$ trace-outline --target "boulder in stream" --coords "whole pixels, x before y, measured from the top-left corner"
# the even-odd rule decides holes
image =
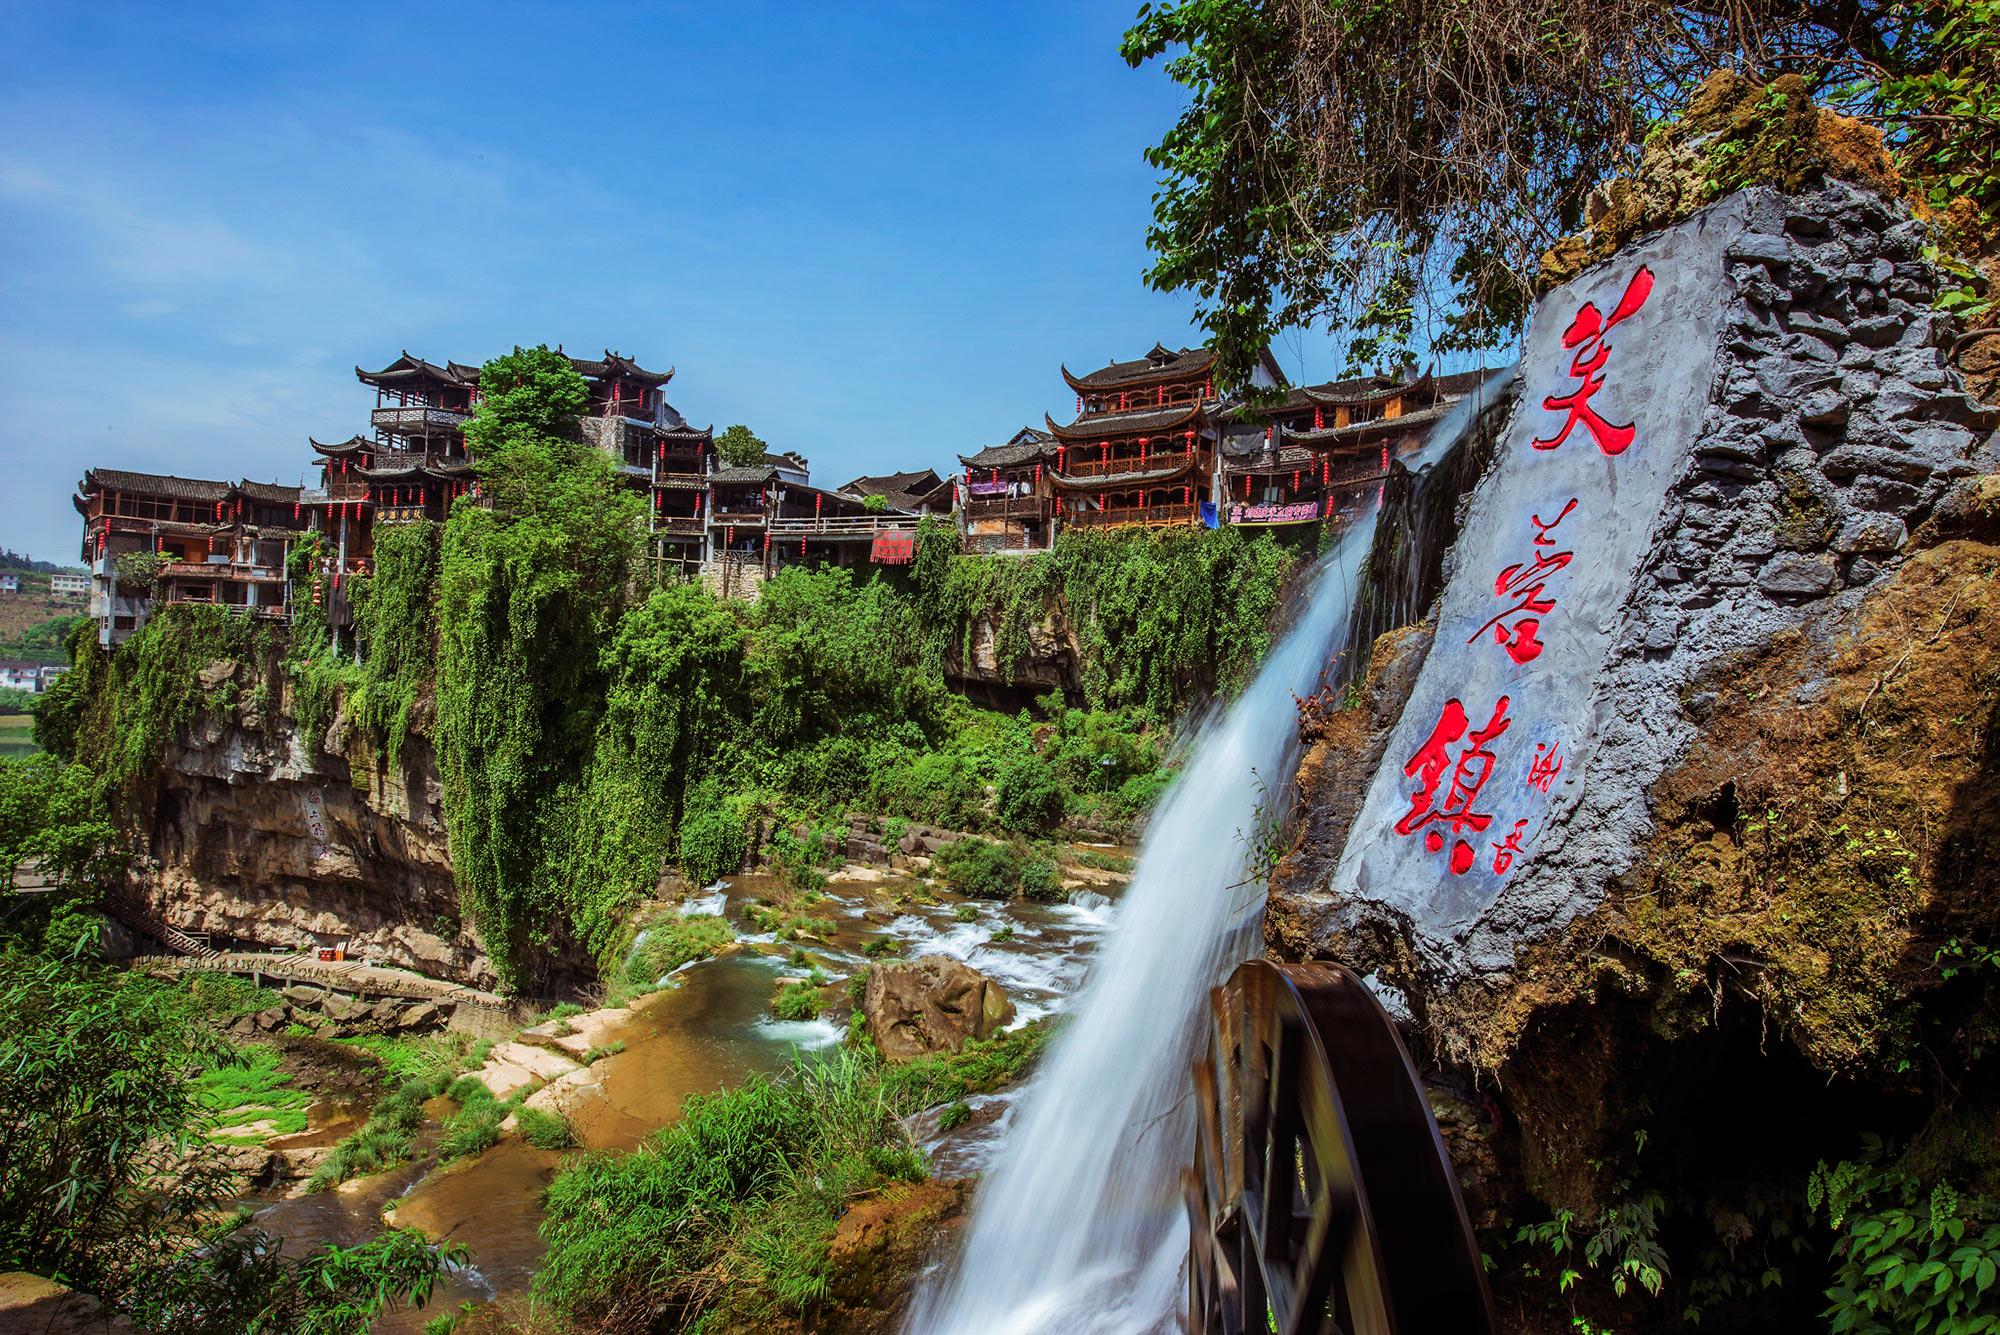
[[[1013,1018],[1014,1006],[999,985],[962,961],[934,953],[909,962],[877,963],[869,969],[862,1006],[873,1038],[886,1060],[903,1063],[935,1052],[958,1052],[969,1039],[987,1039]]]

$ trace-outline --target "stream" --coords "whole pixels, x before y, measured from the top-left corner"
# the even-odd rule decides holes
[[[595,1041],[627,1046],[595,1064],[601,1080],[570,1116],[585,1149],[628,1151],[677,1119],[687,1095],[733,1088],[756,1074],[776,1074],[799,1053],[838,1044],[844,1027],[827,1019],[791,1023],[774,1018],[769,1004],[780,981],[809,974],[771,934],[751,934],[721,956],[682,967],[662,990],[635,1001],[629,1017]],[[540,1193],[574,1151],[541,1151],[510,1135],[484,1153],[437,1169],[420,1160],[316,1195],[251,1202],[257,1226],[285,1240],[286,1250],[304,1250],[323,1242],[358,1245],[389,1221],[473,1249],[468,1265],[452,1273],[423,1310],[401,1309],[375,1323],[377,1332],[420,1332],[426,1320],[457,1307],[527,1290],[542,1257]],[[874,872],[840,872],[811,911],[836,923],[828,942],[798,942],[836,982],[866,968],[865,945],[885,935],[898,939],[903,958],[942,953],[962,960],[1001,983],[1018,1010],[1012,1028],[1064,1009],[1081,983],[1090,958],[1114,921],[1119,884],[1077,888],[1066,903],[966,901],[939,891],[937,904],[893,904]],[[980,1172],[1011,1120],[1013,1092],[972,1099],[975,1115],[950,1133],[939,1135],[932,1119],[912,1126],[941,1176]],[[739,925],[746,905],[773,892],[770,877],[737,876],[682,906],[686,912],[719,913]],[[329,1144],[351,1127],[336,1123],[319,1134]],[[972,904],[976,917],[959,921],[959,905]],[[438,1136],[433,1126],[419,1148]],[[993,939],[1008,926],[1011,939]]]

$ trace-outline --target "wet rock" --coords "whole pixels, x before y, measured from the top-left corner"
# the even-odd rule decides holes
[[[284,1027],[289,1021],[288,1013],[284,1007],[273,1007],[256,1014],[253,1018],[255,1026],[258,1031],[267,1033]]]
[[[961,961],[942,955],[927,955],[911,962],[877,963],[869,968],[862,1007],[878,1049],[891,1062],[904,1062],[935,1053],[960,1051],[968,1040],[988,1038],[1013,1018],[1014,1008],[1001,986]]]
[[[133,1335],[138,1330],[128,1318],[110,1314],[95,1298],[74,1291],[56,1281],[21,1272],[0,1274],[0,1331],[39,1335]]]
[[[883,1329],[896,1329],[895,1310],[907,1297],[911,1279],[944,1234],[962,1221],[970,1185],[965,1180],[896,1185],[855,1204],[842,1216],[828,1250],[831,1295],[840,1305],[881,1316]],[[867,1329],[843,1321],[847,1330]]]

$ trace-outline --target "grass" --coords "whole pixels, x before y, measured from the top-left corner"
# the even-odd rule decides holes
[[[282,1055],[273,1048],[256,1048],[247,1052],[241,1064],[205,1070],[192,1082],[197,1102],[210,1111],[216,1126],[247,1124],[268,1119],[275,1124],[269,1135],[290,1134],[306,1130],[310,1093],[289,1087],[292,1077],[282,1069]],[[231,1142],[246,1141],[245,1137],[227,1137]]]
[[[450,1077],[438,1074],[406,1080],[396,1091],[378,1103],[365,1126],[339,1143],[308,1180],[307,1192],[324,1192],[351,1178],[379,1172],[408,1160],[412,1151],[414,1134],[424,1121],[424,1103],[444,1091]]]
[[[578,1058],[583,1065],[588,1066],[606,1057],[617,1055],[625,1051],[626,1045],[623,1040],[616,1040],[608,1045],[592,1045]]]
[[[734,940],[735,933],[723,919],[714,915],[665,914],[634,922],[628,956],[622,968],[607,971],[612,979],[605,1004],[615,1007],[623,1005],[633,997],[655,990],[660,980],[680,966],[693,961],[711,957]]]
[[[545,1150],[561,1150],[574,1147],[577,1143],[576,1132],[568,1119],[560,1115],[521,1105],[515,1112],[518,1130],[524,1140],[533,1147]]]
[[[902,949],[903,943],[899,938],[885,935],[871,940],[862,947],[862,955],[872,959],[879,959],[898,953]]]
[[[390,1080],[405,1081],[450,1077],[460,1070],[483,1064],[485,1048],[490,1047],[490,1042],[474,1047],[468,1034],[448,1032],[418,1035],[356,1034],[331,1040],[367,1053],[380,1060]],[[476,1051],[481,1054],[476,1061],[469,1055]]]
[[[857,1197],[891,1182],[920,1180],[926,1174],[920,1155],[905,1139],[880,1079],[881,1064],[867,1053],[848,1052],[804,1061],[781,1081],[757,1077],[735,1091],[689,1098],[682,1119],[630,1155],[591,1154],[561,1173],[546,1192],[548,1254],[536,1281],[538,1294],[577,1326],[611,1328],[628,1322],[679,1330],[722,1306],[749,1320],[801,1313],[827,1297],[830,1274],[827,1252],[839,1214]]]
[[[807,980],[788,980],[777,990],[772,1002],[772,1010],[779,1019],[787,1021],[808,1021],[817,1017],[821,1008],[820,987]]]
[[[1069,860],[1082,867],[1121,874],[1132,872],[1136,866],[1136,860],[1130,856],[1094,849],[1083,849],[1071,853]]]

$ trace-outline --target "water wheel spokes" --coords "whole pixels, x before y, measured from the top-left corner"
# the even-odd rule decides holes
[[[1389,1018],[1358,978],[1334,965],[1277,966],[1253,960],[1211,993],[1212,1043],[1192,1071],[1197,1113],[1195,1160],[1182,1177],[1191,1230],[1188,1329],[1198,1335],[1390,1335],[1433,1331],[1488,1335],[1494,1323],[1478,1253],[1426,1099]]]

